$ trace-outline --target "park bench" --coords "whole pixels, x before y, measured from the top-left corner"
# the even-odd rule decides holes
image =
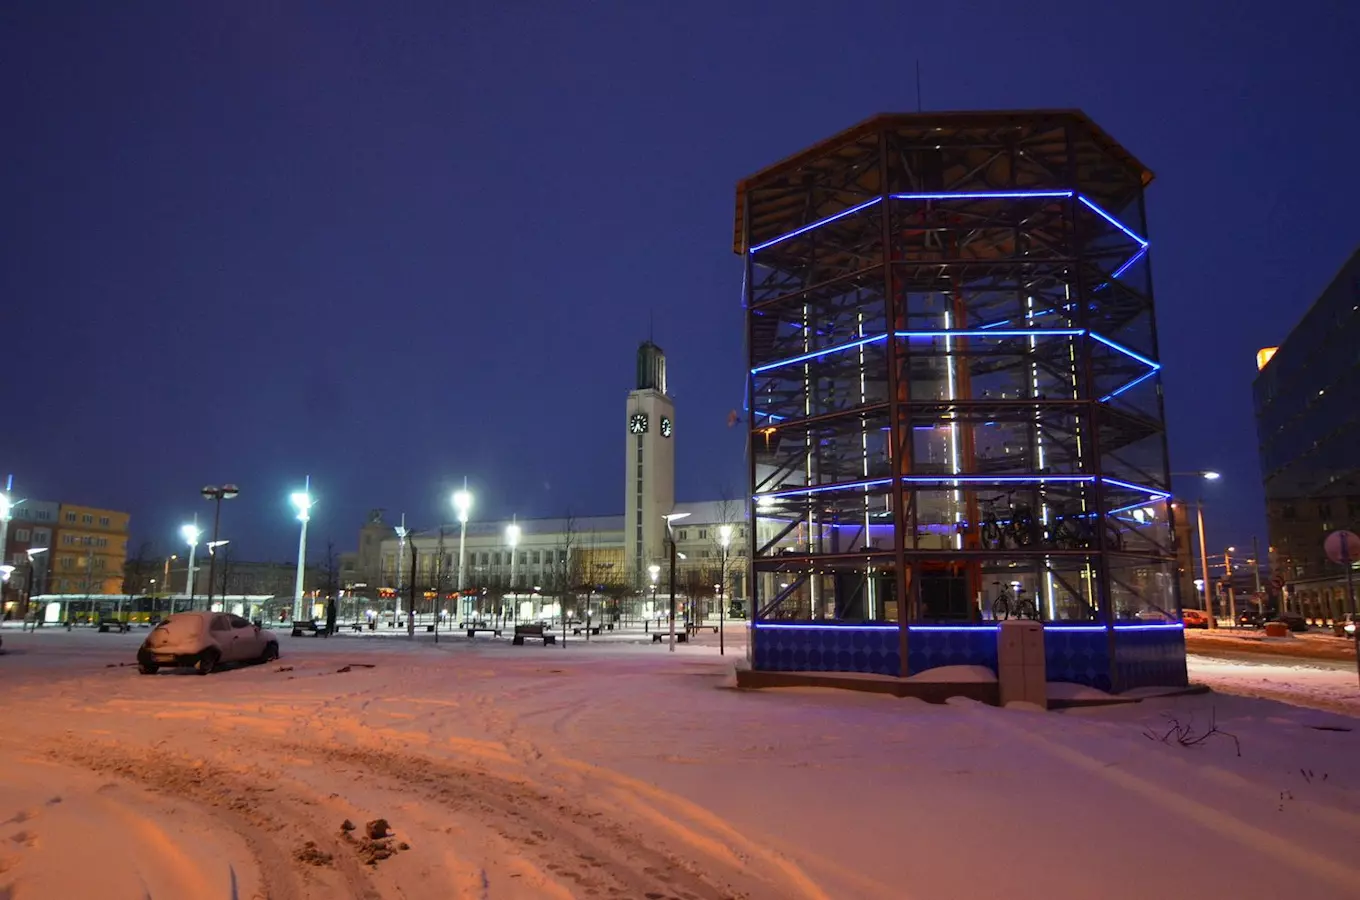
[[[488,632],[497,638],[502,634],[501,629],[485,624],[468,624],[466,630],[468,637],[473,638],[477,632]]]
[[[668,639],[668,632],[657,631],[652,633],[652,643],[661,643]],[[676,643],[686,643],[688,640],[688,633],[682,630],[678,630],[675,634]]]
[[[323,634],[325,630],[323,626],[318,623],[314,620],[293,621],[291,636],[298,637],[306,635],[315,637]]]
[[[595,635],[601,635],[601,626],[597,625],[587,627],[583,626],[573,627],[573,635],[581,635],[585,630],[589,630],[590,634]]]
[[[529,624],[525,625],[516,625],[512,642],[515,646],[524,644],[526,636],[542,640],[545,646],[549,644],[555,644],[555,636],[547,632],[543,624]]]

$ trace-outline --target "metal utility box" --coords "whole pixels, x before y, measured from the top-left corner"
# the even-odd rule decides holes
[[[998,628],[998,675],[1001,706],[1014,701],[1030,702],[1047,709],[1044,631],[1041,621],[1003,621]]]

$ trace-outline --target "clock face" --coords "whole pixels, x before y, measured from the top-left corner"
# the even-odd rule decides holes
[[[671,420],[667,417],[662,417],[660,424],[660,432],[662,437],[667,438],[671,437],[673,428]]]
[[[632,434],[642,434],[646,432],[648,428],[648,418],[646,414],[640,413],[634,413],[629,420],[629,429]]]

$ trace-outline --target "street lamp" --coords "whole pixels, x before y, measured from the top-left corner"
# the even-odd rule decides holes
[[[230,544],[229,539],[211,541],[206,543],[206,547],[210,555],[210,569],[209,590],[207,602],[207,609],[211,610],[214,571],[215,553],[216,548]],[[224,582],[222,594],[225,599],[226,588],[227,573],[224,572]]]
[[[1205,537],[1204,504],[1201,496],[1197,501],[1198,529],[1201,569],[1204,582],[1204,597],[1205,609],[1209,628],[1216,629],[1217,625],[1215,605],[1211,597],[1212,581],[1209,573]],[[1201,470],[1190,472],[1176,472],[1171,475],[1182,475],[1201,478],[1206,481],[1217,481],[1222,477],[1217,471],[1207,470]]]
[[[181,534],[189,547],[188,568],[186,588],[186,593],[188,597],[188,608],[192,611],[195,588],[195,560],[196,548],[202,536],[202,531],[197,527],[196,520],[191,524],[186,524],[181,527]],[[170,613],[174,612],[172,598]]]
[[[672,525],[674,521],[687,517],[690,513],[673,513],[663,516],[667,530],[667,535],[670,545],[669,624],[669,652],[675,652],[675,625],[676,609],[675,588],[677,557],[678,552],[675,541]]]
[[[459,555],[457,582],[457,589],[462,603],[462,596],[465,586],[465,546],[466,530],[470,509],[474,498],[467,488],[467,480],[465,476],[463,488],[453,494],[452,501],[455,508],[460,526]]]
[[[719,527],[719,541],[721,549],[721,560],[720,579],[718,587],[720,618],[720,655],[725,655],[725,587],[727,571],[727,556],[733,530],[731,524],[724,524]]]
[[[0,492],[0,563],[4,562],[7,543],[7,537],[8,527],[12,514],[14,504],[11,495],[13,475],[7,477],[5,490]],[[0,597],[2,597],[2,590],[0,590]]]
[[[290,501],[298,511],[297,518],[301,524],[297,568],[295,582],[295,599],[292,618],[295,623],[302,617],[302,604],[303,600],[307,526],[310,518],[310,510],[315,504],[310,492],[310,475],[305,478],[304,491],[291,493]]]
[[[402,567],[407,538],[410,533],[405,524],[405,516],[403,512],[400,525],[395,526],[394,530],[399,540],[399,550],[396,561],[396,587],[394,603],[394,616],[392,626],[397,627],[400,610],[400,603],[402,588]],[[414,581],[415,574],[414,568],[411,573]]]
[[[205,500],[215,501],[215,510],[213,534],[214,544],[217,540],[220,524],[220,518],[221,504],[223,500],[235,498],[239,493],[239,488],[235,485],[228,484],[220,486],[206,486],[201,489],[201,493]],[[211,609],[214,575],[215,577],[215,554],[210,554],[210,570],[207,601],[207,609]]]
[[[517,620],[518,605],[516,575],[517,577],[517,548],[522,532],[513,515],[512,522],[506,529],[506,542],[510,549],[510,583],[514,605],[512,609],[513,616]]]
[[[651,615],[655,615],[656,598],[660,569],[659,565],[653,564],[648,567],[648,572],[650,577],[652,590],[652,605]]]
[[[26,619],[31,600],[34,576],[34,563],[35,557],[47,552],[50,548],[29,548],[27,552],[28,564],[27,568],[23,610],[23,614]],[[36,622],[40,621],[41,616],[35,616],[35,630]]]

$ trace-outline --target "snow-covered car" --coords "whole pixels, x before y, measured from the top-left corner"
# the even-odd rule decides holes
[[[266,662],[279,658],[279,644],[275,634],[236,615],[202,611],[176,613],[159,623],[143,643],[137,654],[138,670],[143,674],[154,674],[162,667],[192,667],[200,674],[206,675],[223,663],[240,662]]]

